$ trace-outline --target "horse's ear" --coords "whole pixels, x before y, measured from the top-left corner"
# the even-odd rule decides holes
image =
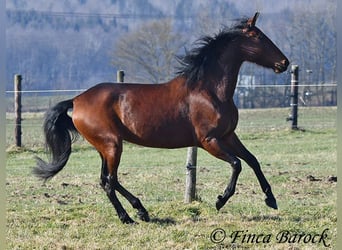
[[[248,27],[249,28],[250,28],[254,27],[257,20],[260,14],[259,12],[256,12],[253,18],[250,18],[247,23]]]

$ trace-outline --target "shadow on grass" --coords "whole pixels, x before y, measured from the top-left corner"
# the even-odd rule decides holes
[[[257,221],[255,222],[264,221],[280,221],[283,219],[279,216],[275,215],[257,215],[259,216],[244,217],[244,220],[249,221]]]
[[[159,218],[155,217],[157,218],[151,218],[150,222],[153,223],[161,225],[175,225],[176,223],[177,222],[173,219],[168,217],[166,218]]]

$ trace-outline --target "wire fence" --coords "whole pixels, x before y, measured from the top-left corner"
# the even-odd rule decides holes
[[[239,109],[240,118],[237,130],[239,133],[286,129],[290,128],[290,124],[287,120],[291,112],[290,102],[291,96],[290,95],[291,85],[254,85],[249,87],[238,86],[235,93],[234,100]],[[335,82],[331,84],[309,85],[299,85],[298,127],[305,129],[336,129],[337,97],[337,86]],[[50,107],[60,101],[71,98],[85,91],[85,89],[73,89],[69,90],[22,90],[22,121],[21,125],[22,129],[23,145],[28,147],[43,146],[42,124],[45,111]],[[14,132],[16,124],[14,116],[14,91],[6,91],[6,97],[7,103],[6,112],[6,141],[7,147],[15,144]]]
[[[286,107],[290,107],[290,93],[291,85],[263,85],[244,86],[237,86],[234,97],[235,103],[239,109]],[[47,108],[59,101],[67,98],[71,98],[87,89],[72,89],[68,90],[23,90],[21,91],[23,99],[22,106],[22,112],[39,112],[46,111]],[[337,83],[330,83],[328,84],[303,84],[299,85],[299,97],[300,105],[305,107],[320,106],[337,106]],[[15,91],[6,91],[7,103],[7,112],[14,112],[14,100],[13,95]]]

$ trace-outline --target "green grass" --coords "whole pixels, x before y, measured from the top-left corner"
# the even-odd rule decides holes
[[[218,213],[214,207],[217,195],[222,193],[230,177],[231,169],[229,165],[214,158],[201,149],[198,153],[197,182],[198,201],[184,205],[185,169],[186,149],[167,150],[147,148],[125,143],[118,178],[126,188],[139,197],[149,212],[152,222],[148,223],[139,221],[135,211],[123,197],[119,197],[127,211],[139,224],[133,225],[122,225],[99,183],[100,159],[96,151],[82,140],[73,145],[73,152],[65,169],[50,181],[44,184],[31,175],[35,154],[44,157],[42,146],[42,136],[32,128],[31,141],[26,140],[24,148],[18,149],[8,146],[6,189],[7,197],[7,249],[232,249],[325,249],[323,243],[277,243],[276,235],[283,230],[288,230],[293,234],[320,234],[328,227],[326,242],[332,249],[336,249],[336,182],[329,181],[329,176],[336,176],[336,128],[320,124],[317,118],[314,122],[318,126],[306,127],[305,131],[292,131],[276,124],[284,123],[286,110],[267,110],[241,111],[238,133],[243,142],[257,157],[278,201],[279,210],[269,209],[264,202],[264,197],[253,171],[244,163],[235,194]],[[231,234],[239,229],[245,233],[271,235],[270,242],[254,244],[240,239],[233,244]],[[221,243],[215,244],[209,238],[215,228],[225,229],[226,237]],[[321,111],[331,125],[337,108],[328,108]],[[40,116],[28,115],[26,122],[39,124]],[[320,113],[313,108],[305,117],[322,118],[312,113]],[[252,122],[263,127],[251,126]]]

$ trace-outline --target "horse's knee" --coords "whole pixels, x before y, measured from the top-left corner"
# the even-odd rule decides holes
[[[101,176],[100,186],[101,184],[101,186],[108,195],[111,195],[115,190],[115,188],[117,184],[117,180],[111,176]]]
[[[237,158],[233,160],[231,164],[232,167],[235,173],[236,172],[238,174],[242,171],[241,162],[238,158]]]

